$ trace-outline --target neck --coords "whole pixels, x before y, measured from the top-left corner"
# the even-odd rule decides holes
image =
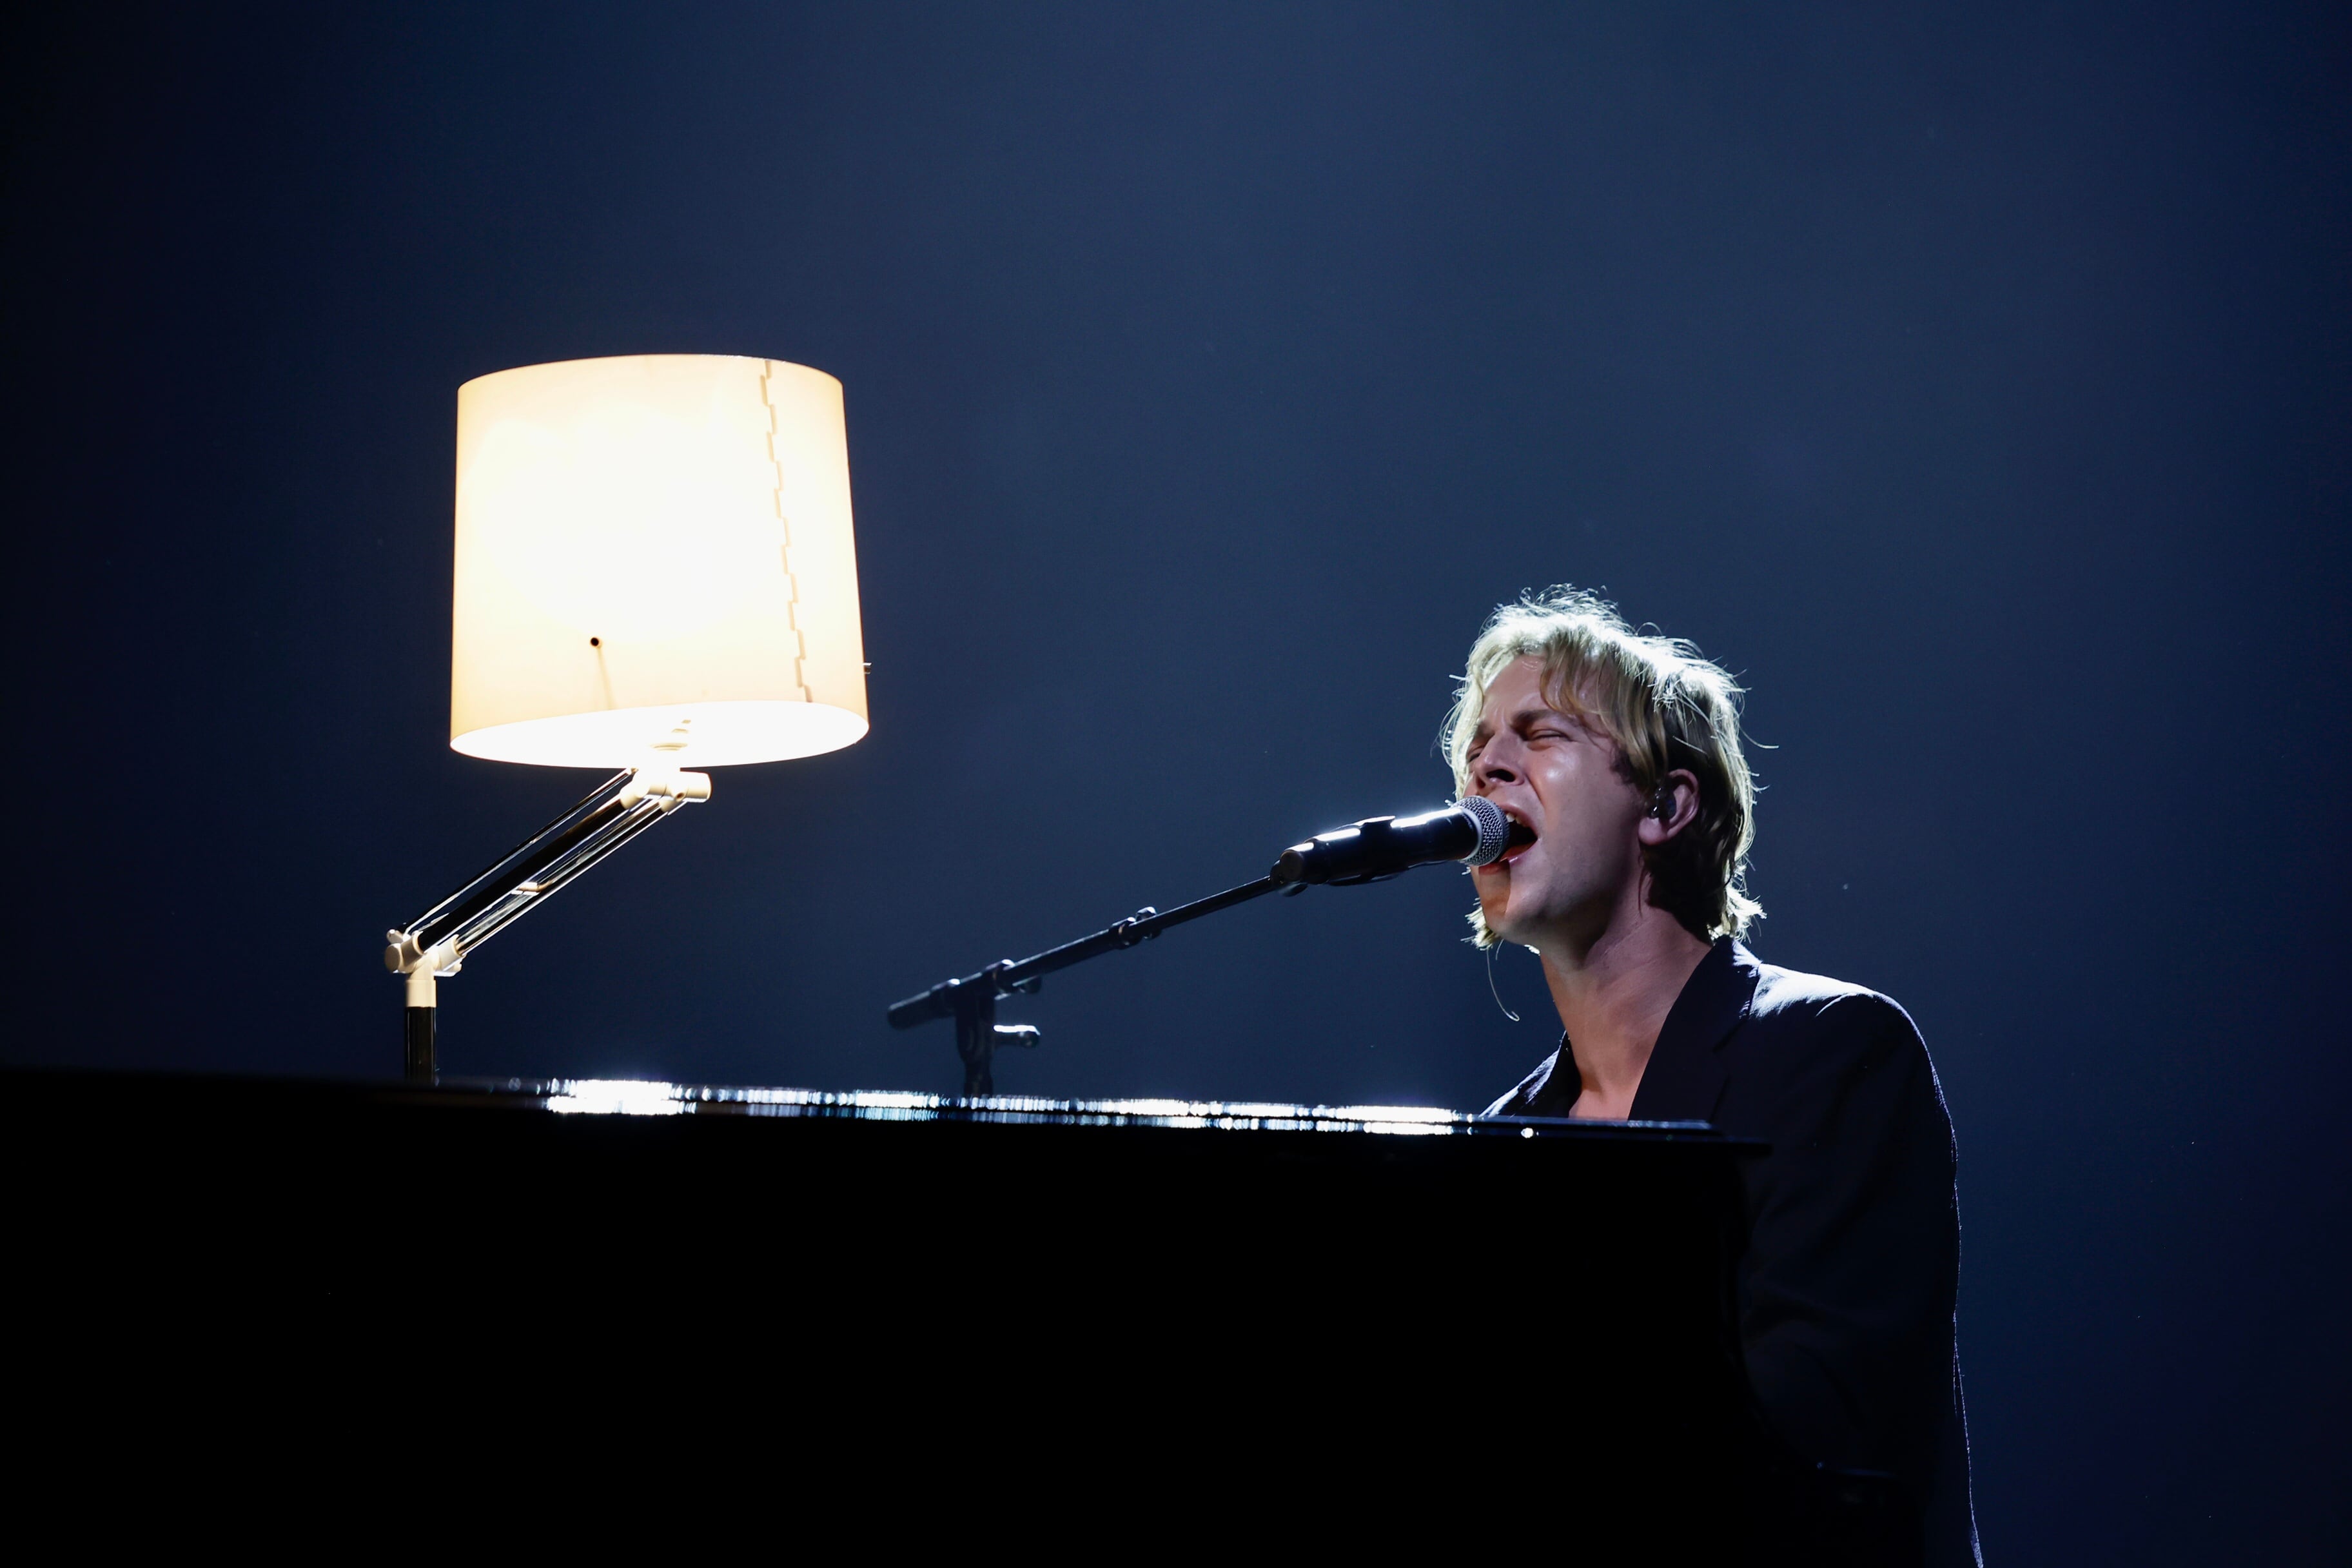
[[[1626,1118],[1667,1014],[1710,947],[1668,914],[1643,901],[1636,901],[1591,941],[1537,941],[1548,985],[1559,1013],[1583,1089],[1572,1114],[1584,1118]]]

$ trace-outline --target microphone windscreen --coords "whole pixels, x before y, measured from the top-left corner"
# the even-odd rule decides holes
[[[1477,846],[1462,862],[1472,867],[1484,866],[1493,862],[1505,853],[1510,843],[1510,821],[1500,809],[1486,798],[1472,796],[1459,800],[1456,808],[1470,819],[1476,827],[1478,838]]]

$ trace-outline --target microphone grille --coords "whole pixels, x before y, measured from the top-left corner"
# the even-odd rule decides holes
[[[1473,867],[1485,866],[1496,860],[1504,853],[1509,843],[1509,821],[1498,807],[1485,797],[1464,797],[1455,807],[1470,819],[1476,828],[1478,840],[1476,847],[1463,862]]]

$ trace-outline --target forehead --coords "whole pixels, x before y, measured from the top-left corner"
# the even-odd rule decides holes
[[[1513,714],[1550,706],[1544,691],[1544,671],[1542,660],[1532,654],[1511,660],[1486,683],[1482,696],[1481,728],[1486,727]]]

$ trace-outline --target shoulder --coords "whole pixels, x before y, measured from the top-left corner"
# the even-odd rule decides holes
[[[1940,1103],[1940,1090],[1924,1039],[1908,1013],[1889,996],[1860,984],[1755,961],[1742,950],[1740,956],[1753,966],[1757,981],[1749,1006],[1727,1043],[1726,1067],[1754,1083],[1759,1078],[1802,1095],[1838,1094],[1869,1080],[1891,1093],[1906,1085]]]
[[[1828,1040],[1888,1037],[1920,1045],[1920,1034],[1907,1012],[1892,998],[1860,984],[1762,963],[1741,948],[1738,952],[1758,977],[1745,1023],[1776,1033],[1788,1031]]]

